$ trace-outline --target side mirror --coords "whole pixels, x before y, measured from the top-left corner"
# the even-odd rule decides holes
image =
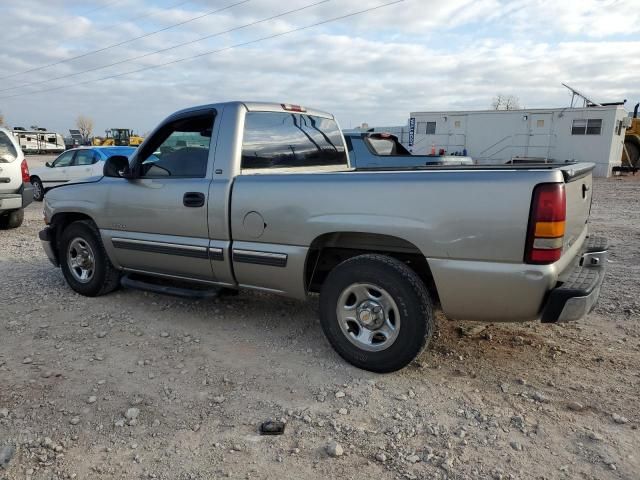
[[[131,170],[129,166],[129,161],[128,157],[120,155],[115,155],[108,158],[105,163],[103,170],[103,174],[105,177],[126,178],[133,178]]]
[[[46,162],[45,165],[46,167],[51,168],[53,167],[52,163],[50,162]]]

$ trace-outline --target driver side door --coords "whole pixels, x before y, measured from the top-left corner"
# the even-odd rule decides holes
[[[185,278],[207,282],[214,281],[209,255],[209,237],[207,221],[207,198],[212,176],[211,136],[215,115],[211,109],[182,115],[174,120],[170,119],[155,132],[136,153],[131,160],[131,168],[135,173],[135,179],[115,178],[104,178],[110,184],[104,226],[102,233],[106,245],[119,265],[129,271],[153,274],[173,278]]]

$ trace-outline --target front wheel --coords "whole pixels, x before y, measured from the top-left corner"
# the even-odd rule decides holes
[[[44,197],[44,193],[45,194],[43,185],[41,181],[38,177],[35,177],[31,179],[31,183],[33,188],[33,199],[36,201],[42,201]]]
[[[329,341],[340,356],[357,367],[379,373],[393,372],[406,366],[417,357],[426,346],[432,333],[434,324],[432,303],[426,287],[416,273],[405,264],[391,257],[375,254],[367,254],[348,259],[333,269],[324,282],[320,298],[320,312],[322,328]]]
[[[93,297],[103,295],[116,289],[119,285],[120,274],[111,263],[104,248],[98,230],[91,221],[76,221],[65,228],[61,235],[59,256],[64,277],[71,288],[82,295]]]

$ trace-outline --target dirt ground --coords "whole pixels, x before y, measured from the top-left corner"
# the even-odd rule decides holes
[[[47,261],[36,235],[42,227],[41,204],[30,205],[22,228],[0,232],[0,461],[0,479],[214,479],[325,479],[329,478],[458,479],[639,479],[640,467],[640,177],[596,181],[591,230],[609,236],[611,248],[609,268],[598,307],[585,320],[567,325],[517,324],[489,324],[481,332],[478,324],[448,321],[439,314],[437,332],[419,361],[399,373],[378,375],[356,369],[341,360],[324,339],[318,321],[316,297],[304,303],[251,292],[215,300],[191,301],[124,289],[99,299],[82,298],[67,287],[60,272]],[[258,436],[261,421],[283,418],[287,426],[283,436]],[[342,455],[329,455],[326,448],[333,440],[341,446]]]

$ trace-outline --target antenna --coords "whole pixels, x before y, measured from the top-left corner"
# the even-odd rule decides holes
[[[582,99],[583,101],[583,107],[594,106],[602,106],[602,105],[588,98],[588,97],[577,90],[564,83],[561,84],[572,92],[572,96],[570,108],[574,108],[574,101]]]

